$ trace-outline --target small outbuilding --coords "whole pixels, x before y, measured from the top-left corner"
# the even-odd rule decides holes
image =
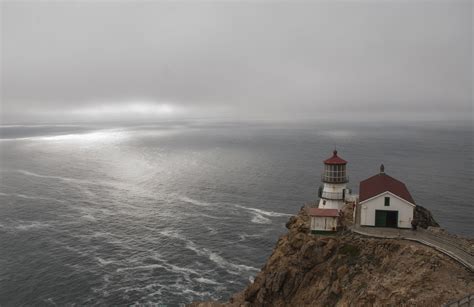
[[[367,226],[405,228],[411,228],[411,223],[414,217],[414,211],[416,204],[404,183],[386,174],[382,164],[380,168],[380,173],[365,180],[360,183],[358,208],[360,216],[360,225]]]
[[[333,232],[337,231],[339,214],[339,210],[337,209],[308,208],[308,214],[311,220],[310,227],[312,233],[322,233]]]

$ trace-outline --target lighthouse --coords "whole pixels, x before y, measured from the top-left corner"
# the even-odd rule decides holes
[[[348,182],[348,178],[346,175],[346,169],[347,161],[339,157],[337,150],[333,150],[333,156],[324,161],[324,171],[321,179],[324,185],[319,187],[318,195],[320,199],[318,208],[325,209],[335,209],[340,210],[344,207],[346,192],[350,192],[346,188],[346,183]]]

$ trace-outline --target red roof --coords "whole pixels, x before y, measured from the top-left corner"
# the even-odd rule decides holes
[[[330,158],[324,161],[325,164],[337,165],[342,164],[347,164],[347,161],[346,161],[338,156],[337,154],[337,150],[334,150],[333,152],[333,156]]]
[[[409,202],[415,205],[415,202],[404,183],[382,172],[365,180],[360,182],[359,194],[359,201],[361,202],[388,191]]]
[[[339,210],[337,209],[331,209],[313,208],[309,208],[308,210],[308,214],[311,216],[330,217],[335,217],[339,216]]]

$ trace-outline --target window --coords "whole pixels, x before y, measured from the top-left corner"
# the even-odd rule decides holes
[[[385,197],[384,201],[384,205],[387,206],[391,205],[390,204],[390,197]]]

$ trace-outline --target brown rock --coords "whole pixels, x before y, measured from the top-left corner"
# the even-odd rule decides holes
[[[341,279],[347,274],[349,270],[347,266],[345,265],[342,266],[337,269],[337,276],[340,280]]]

